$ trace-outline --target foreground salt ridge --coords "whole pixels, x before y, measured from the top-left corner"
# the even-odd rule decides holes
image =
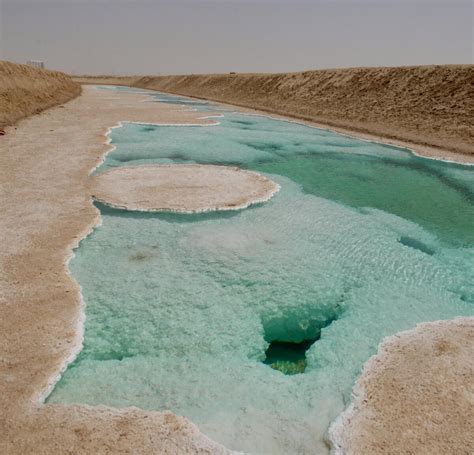
[[[115,168],[99,174],[95,178],[94,199],[114,208],[137,211],[152,212],[167,211],[181,213],[200,213],[214,211],[238,210],[246,208],[253,204],[266,202],[279,190],[279,186],[270,180],[255,172],[242,170],[236,167],[192,164],[194,165],[147,165]]]
[[[474,362],[472,356],[474,348],[474,317],[457,317],[453,319],[420,323],[412,329],[399,332],[385,338],[379,343],[377,353],[366,362],[353,390],[351,404],[330,426],[328,433],[334,455],[355,454],[377,454],[381,451],[395,453],[470,453],[474,448],[474,438],[470,424],[474,419],[471,395],[474,391]],[[442,407],[431,406],[429,414],[416,415],[421,402],[434,403],[446,397],[446,390],[450,395]],[[393,387],[401,389],[402,393],[394,393]],[[439,379],[449,371],[446,380]],[[447,360],[441,356],[446,353],[450,354]],[[403,369],[409,378],[403,378]]]

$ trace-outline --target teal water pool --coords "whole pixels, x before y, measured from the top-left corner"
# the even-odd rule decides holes
[[[421,322],[474,314],[474,168],[419,158],[403,149],[367,142],[294,123],[224,111],[219,126],[159,126],[126,124],[110,133],[115,149],[96,172],[101,172],[111,167],[162,163],[197,163],[230,164],[261,172],[281,185],[281,190],[270,201],[241,211],[204,214],[140,213],[117,210],[99,205],[103,224],[82,242],[69,266],[81,286],[86,306],[84,348],[49,396],[48,402],[102,404],[120,407],[135,405],[145,409],[169,410],[192,419],[205,434],[233,449],[256,453],[327,453],[326,431],[330,423],[349,403],[351,390],[364,362],[375,352],[382,338]],[[181,98],[156,93],[154,99],[180,104]],[[215,106],[189,100],[193,107],[207,113]],[[284,368],[273,367],[283,361]]]

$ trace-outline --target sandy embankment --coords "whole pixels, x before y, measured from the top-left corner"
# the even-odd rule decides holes
[[[63,103],[79,95],[81,91],[81,86],[73,81],[69,76],[60,72],[40,69],[4,61],[0,61],[0,128],[13,124],[20,119],[40,112],[55,105]]]
[[[89,76],[85,75],[83,76],[72,76],[72,78],[75,82],[79,84],[94,85],[106,85],[129,86],[133,86],[143,76],[115,76],[105,75]]]
[[[99,221],[98,211],[92,206],[89,173],[110,148],[105,142],[104,134],[111,125],[123,120],[165,123],[209,123],[204,120],[197,120],[195,112],[184,112],[175,106],[142,102],[146,97],[135,94],[100,91],[87,86],[80,97],[66,104],[20,122],[16,129],[8,127],[6,136],[1,137],[0,171],[2,192],[2,215],[0,222],[2,237],[0,286],[2,290],[0,309],[0,454],[101,453],[222,453],[226,450],[203,435],[187,420],[169,413],[147,412],[136,409],[116,410],[104,407],[41,405],[40,401],[48,392],[66,365],[80,349],[82,338],[83,309],[78,286],[69,275],[66,263],[74,247]]]
[[[265,74],[235,74],[127,77],[121,78],[101,76],[100,83],[116,83],[207,99],[312,122],[313,125],[330,128],[340,132],[372,140],[379,140],[411,148],[420,155],[454,161],[474,163],[474,119],[471,106],[474,95],[474,65],[436,65],[438,66],[358,68],[310,71],[295,73]],[[84,76],[78,79],[82,82],[95,82],[96,78]]]

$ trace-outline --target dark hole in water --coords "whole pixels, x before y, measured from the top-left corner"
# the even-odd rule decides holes
[[[323,308],[316,310],[294,309],[283,315],[263,317],[262,322],[265,333],[264,337],[269,345],[266,351],[263,363],[286,375],[292,375],[304,373],[307,365],[306,354],[312,345],[321,338],[322,329],[327,327],[340,318],[344,310],[344,294],[327,304]]]
[[[306,361],[306,352],[311,346],[315,342],[320,338],[318,337],[314,339],[303,340],[302,342],[297,343],[282,341],[272,341],[266,351],[266,355],[264,363],[281,372],[287,375],[291,375],[304,373],[307,364]]]
[[[407,236],[401,236],[399,240],[399,243],[411,248],[416,249],[424,253],[429,255],[433,255],[435,252],[435,250],[431,248],[422,242],[414,238]]]
[[[259,151],[270,152],[278,152],[276,151],[282,150],[283,146],[277,143],[262,143],[247,141],[248,142],[243,142],[243,144],[255,149]]]

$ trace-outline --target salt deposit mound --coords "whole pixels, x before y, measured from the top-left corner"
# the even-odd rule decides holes
[[[242,170],[236,167],[232,167],[208,165],[148,165],[146,166],[124,167],[116,168],[98,175],[94,179],[94,197],[99,201],[116,208],[139,211],[156,211],[199,212],[215,210],[234,210],[247,207],[251,204],[268,200],[278,189],[278,185],[258,173]]]
[[[323,123],[327,125],[379,136],[471,155],[474,149],[473,124],[470,104],[474,94],[474,65],[430,65],[432,66],[355,68],[322,70],[293,73],[259,74],[235,74],[164,76],[157,76],[129,79],[129,84],[139,87],[208,99]]]

